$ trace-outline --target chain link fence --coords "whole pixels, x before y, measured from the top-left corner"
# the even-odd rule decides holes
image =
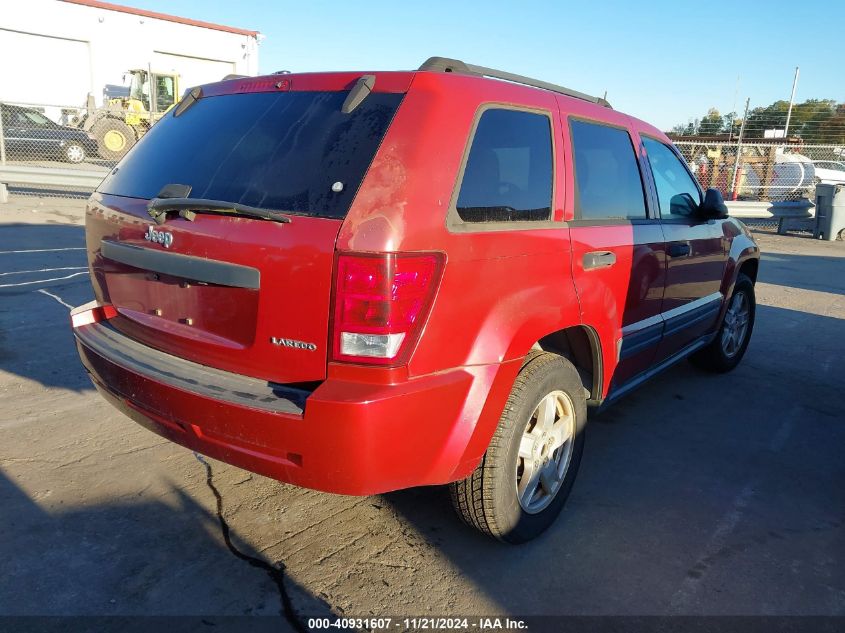
[[[845,146],[795,143],[745,143],[713,141],[704,139],[694,141],[676,140],[675,144],[697,176],[703,187],[719,189],[727,200],[755,200],[777,202],[807,199],[813,201],[816,183],[823,182],[845,184]]]
[[[0,182],[15,194],[73,197],[86,196],[150,127],[154,121],[148,113],[114,106],[101,108],[36,104],[0,103],[2,115],[0,130]],[[675,143],[705,188],[718,188],[727,200],[791,201],[814,198],[815,185],[819,182],[845,183],[845,145],[806,144],[790,139],[738,143],[735,138],[729,141],[703,138],[691,140],[681,137]]]
[[[102,179],[149,128],[152,123],[148,114],[130,111],[115,106],[96,108],[2,102],[0,109],[0,185],[5,185],[9,192],[20,195],[71,197],[86,197]]]

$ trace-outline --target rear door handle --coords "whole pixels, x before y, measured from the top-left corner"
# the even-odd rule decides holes
[[[689,243],[685,242],[675,242],[669,244],[668,249],[668,257],[678,257],[689,256],[691,252],[691,248]]]
[[[603,268],[613,266],[616,262],[616,257],[615,253],[608,251],[596,251],[585,253],[582,260],[584,270]]]

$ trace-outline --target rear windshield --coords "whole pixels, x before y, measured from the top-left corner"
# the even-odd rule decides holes
[[[106,194],[151,199],[167,184],[191,185],[190,197],[212,199],[295,213],[336,218],[344,217],[403,96],[396,93],[372,93],[348,115],[340,109],[349,92],[284,92],[280,93],[250,93],[202,98],[176,118],[172,112],[159,121],[114,171],[103,182],[97,190]]]

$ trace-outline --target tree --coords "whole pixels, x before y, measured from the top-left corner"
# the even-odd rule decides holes
[[[697,120],[692,120],[692,119],[685,124],[680,124],[676,125],[672,128],[671,133],[678,135],[695,135],[697,130],[698,122]]]
[[[837,141],[833,132],[833,128],[829,125],[825,127],[825,123],[834,118],[837,112],[837,103],[833,100],[820,100],[812,99],[794,106],[790,126],[789,134],[800,136],[809,143],[833,143]]]
[[[723,119],[717,108],[710,108],[705,116],[701,120],[698,127],[698,134],[701,135],[711,136],[720,134],[723,126]]]
[[[788,107],[788,101],[779,100],[769,106],[763,107],[756,107],[749,112],[745,127],[744,135],[746,139],[764,138],[766,130],[777,129],[783,130],[785,124]]]
[[[836,102],[832,100],[810,99],[793,106],[787,135],[799,137],[810,143],[817,143],[834,142],[820,132],[820,126],[834,115],[836,108]],[[789,105],[787,101],[780,100],[768,106],[755,108],[749,115],[746,127],[747,138],[763,138],[767,130],[784,130],[785,128]]]
[[[823,99],[808,99],[802,103],[794,104],[791,114],[788,133],[790,137],[800,137],[807,143],[830,144],[845,142],[845,104],[837,104],[835,100]],[[770,105],[755,108],[749,112],[744,133],[747,140],[764,138],[767,130],[784,130],[790,103],[784,100],[778,100]],[[674,134],[683,129],[683,134],[688,135],[714,136],[724,134],[737,133],[742,122],[733,112],[722,116],[717,109],[711,107],[702,119],[686,125],[681,124],[673,128]]]
[[[823,139],[825,143],[845,144],[845,104],[840,104],[837,108],[836,113],[825,120],[818,125],[818,137]]]
[[[737,133],[741,125],[741,118],[738,117],[736,112],[731,112],[722,116],[722,134],[729,134]]]

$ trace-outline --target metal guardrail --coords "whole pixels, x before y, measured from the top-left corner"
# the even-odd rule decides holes
[[[808,200],[799,200],[797,201],[772,202],[762,201],[726,201],[730,216],[742,219],[804,219],[814,217],[814,205]]]
[[[816,223],[815,212],[815,206],[809,200],[804,199],[796,201],[785,201],[770,203],[762,201],[726,201],[730,216],[746,221],[761,220],[766,224],[777,222],[777,234],[786,235],[788,231],[813,231]]]
[[[89,193],[95,190],[102,180],[110,172],[106,170],[91,170],[56,168],[48,168],[33,166],[9,165],[0,165],[0,202],[6,202],[8,198],[7,191],[8,186],[37,187],[54,187],[74,191]]]
[[[109,172],[108,170],[90,170],[59,168],[48,168],[33,166],[7,165],[0,165],[0,183],[8,185],[30,185],[63,187],[91,191],[95,189]]]

